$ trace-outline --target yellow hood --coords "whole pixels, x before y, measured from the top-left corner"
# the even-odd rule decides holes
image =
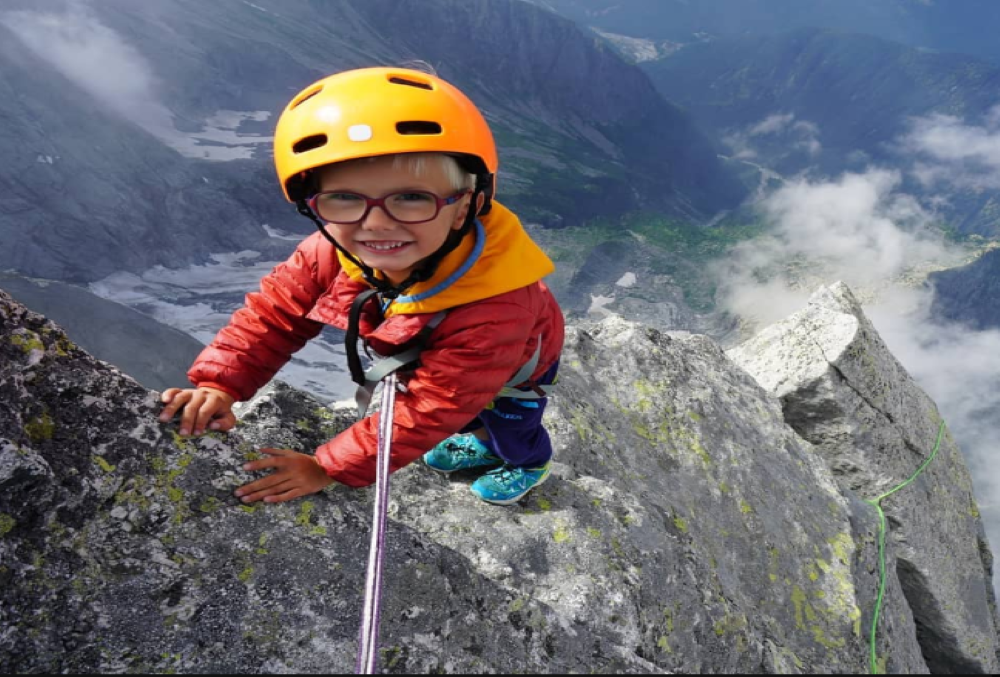
[[[554,271],[554,264],[525,231],[517,216],[495,201],[490,213],[477,221],[472,235],[467,235],[459,246],[445,257],[432,278],[411,287],[408,294],[395,300],[386,311],[386,317],[403,314],[432,313],[491,297],[527,286],[542,279]],[[341,266],[353,280],[364,281],[362,270],[338,251]]]

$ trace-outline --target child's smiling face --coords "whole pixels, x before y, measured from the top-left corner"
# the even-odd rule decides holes
[[[341,246],[369,267],[383,272],[390,281],[397,284],[404,281],[422,261],[442,247],[452,231],[461,229],[469,207],[470,197],[467,193],[453,204],[442,206],[436,217],[427,222],[408,224],[396,220],[380,207],[372,207],[361,223],[347,225],[330,223],[325,227]],[[318,183],[320,193],[356,194],[374,198],[403,193],[405,200],[412,200],[411,193],[430,193],[441,198],[449,198],[464,190],[455,186],[455,178],[449,175],[444,162],[431,160],[421,163],[419,172],[415,163],[407,161],[399,162],[392,155],[338,163],[319,170]],[[337,196],[333,199],[341,200],[351,196]]]

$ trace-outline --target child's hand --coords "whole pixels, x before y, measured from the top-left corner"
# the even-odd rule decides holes
[[[274,472],[261,479],[248,484],[238,489],[234,494],[245,503],[251,503],[262,499],[269,503],[283,502],[318,492],[333,482],[326,472],[314,457],[290,450],[265,448],[260,451],[272,457],[247,463],[243,466],[244,470],[252,471],[273,468]]]
[[[236,425],[236,418],[232,411],[235,399],[223,391],[212,388],[204,387],[195,389],[170,388],[163,392],[161,399],[165,406],[159,417],[160,422],[169,422],[177,411],[184,408],[179,433],[184,436],[205,434],[206,426],[213,431],[228,431]]]

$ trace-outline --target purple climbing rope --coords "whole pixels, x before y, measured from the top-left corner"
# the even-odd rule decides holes
[[[384,556],[386,523],[389,495],[390,462],[396,385],[396,377],[394,373],[384,378],[380,412],[377,451],[377,473],[373,522],[360,635],[357,665],[357,674],[376,674],[378,656],[378,637],[381,611],[382,569]]]

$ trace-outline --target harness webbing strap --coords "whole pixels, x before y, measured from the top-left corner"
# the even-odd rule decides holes
[[[555,385],[530,384],[531,390],[520,390],[516,386],[523,385],[528,380],[539,364],[542,347],[542,336],[539,335],[536,349],[533,355],[504,386],[496,397],[520,399],[540,399],[548,396],[554,389]]]
[[[422,351],[422,347],[415,347],[393,356],[387,357],[375,363],[364,373],[365,382],[358,387],[356,391],[355,400],[358,407],[358,419],[364,418],[370,405],[375,388],[382,379],[406,365],[411,363],[417,359]]]
[[[422,328],[415,338],[415,345],[398,354],[382,358],[370,366],[368,370],[361,372],[361,380],[354,379],[359,385],[355,397],[358,408],[359,420],[365,417],[375,390],[379,382],[400,369],[416,361],[425,347],[430,335],[441,323],[447,315],[447,311],[440,311]],[[360,366],[360,358],[355,350],[354,354]],[[355,372],[352,367],[352,379]]]
[[[365,374],[358,348],[358,343],[360,336],[360,317],[366,303],[378,294],[378,289],[369,289],[359,294],[352,303],[349,315],[348,327],[345,337],[345,351],[352,380],[359,385],[364,385],[366,381]]]

